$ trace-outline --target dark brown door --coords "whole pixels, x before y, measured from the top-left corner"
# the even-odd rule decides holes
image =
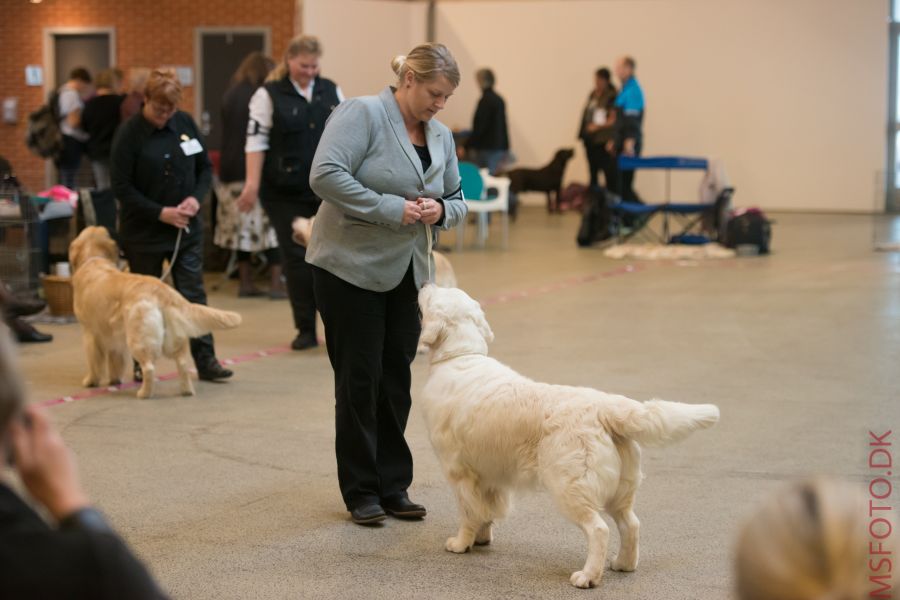
[[[235,72],[244,58],[253,51],[265,51],[266,45],[265,33],[260,32],[202,32],[201,36],[199,64],[202,83],[201,113],[199,117],[199,124],[206,138],[207,148],[218,151],[221,147],[222,131],[221,102]]]

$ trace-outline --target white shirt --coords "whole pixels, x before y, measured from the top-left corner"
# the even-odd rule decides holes
[[[262,152],[269,149],[269,133],[273,123],[273,116],[274,108],[271,96],[264,87],[259,87],[251,98],[249,105],[249,116],[248,129],[245,147],[245,152]],[[301,88],[299,84],[291,79],[291,83],[299,94],[305,98],[308,102],[312,101],[315,79],[311,80],[307,88]],[[336,91],[339,102],[343,102],[345,98],[339,85]]]
[[[88,137],[87,133],[80,128],[76,128],[69,124],[67,118],[69,114],[77,110],[82,110],[85,105],[78,91],[68,84],[60,88],[58,98],[60,122],[60,130],[63,134],[77,139],[80,141],[86,141]]]

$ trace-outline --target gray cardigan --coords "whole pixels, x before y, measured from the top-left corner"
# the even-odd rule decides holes
[[[310,178],[311,188],[323,201],[316,218],[306,256],[307,261],[358,287],[377,292],[389,291],[399,285],[412,261],[417,288],[427,283],[430,258],[424,224],[401,225],[405,200],[420,197],[442,199],[444,208],[443,230],[453,228],[466,216],[467,208],[463,199],[453,136],[447,127],[433,119],[425,123],[425,133],[432,164],[426,172],[409,138],[392,88],[388,87],[378,95],[355,98],[341,103],[330,116],[313,160]]]

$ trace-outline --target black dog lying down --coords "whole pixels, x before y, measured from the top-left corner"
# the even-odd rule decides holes
[[[546,166],[540,169],[518,168],[503,174],[511,180],[510,191],[514,193],[533,191],[547,193],[547,212],[554,212],[559,210],[559,197],[564,173],[567,163],[573,157],[574,151],[570,148],[558,150],[552,161]]]

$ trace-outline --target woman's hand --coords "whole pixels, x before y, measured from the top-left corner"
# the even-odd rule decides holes
[[[180,207],[164,207],[160,213],[159,220],[180,229],[182,229],[188,226],[190,221],[190,216],[185,213]]]
[[[409,225],[420,221],[422,217],[422,210],[418,201],[405,201],[404,210],[402,221],[402,225]]]
[[[195,216],[199,212],[200,206],[199,202],[194,196],[190,196],[185,198],[178,207],[182,213],[187,215],[191,217]]]
[[[44,410],[33,405],[26,408],[24,412],[25,418],[15,421],[11,427],[11,433],[15,467],[30,494],[50,511],[58,521],[73,513],[89,506],[89,501],[80,484],[74,458],[71,452],[65,445],[60,435],[52,426]]]
[[[420,220],[427,225],[434,225],[440,220],[443,214],[443,205],[434,199],[421,197],[417,199],[417,203],[421,209],[421,216]]]
[[[245,185],[240,195],[236,201],[236,204],[239,211],[245,213],[252,210],[258,200],[258,191],[250,186]]]

